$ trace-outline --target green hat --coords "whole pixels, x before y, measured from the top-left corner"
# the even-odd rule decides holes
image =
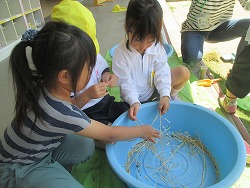
[[[52,20],[58,20],[75,26],[81,29],[87,33],[92,39],[94,43],[96,48],[96,52],[99,53],[100,49],[99,44],[96,37],[96,24],[95,20],[91,11],[84,6],[80,2],[72,0],[62,0],[60,3],[53,7],[52,14],[51,16]]]

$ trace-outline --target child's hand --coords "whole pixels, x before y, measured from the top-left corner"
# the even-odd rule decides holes
[[[133,121],[137,120],[136,116],[138,111],[139,111],[140,107],[140,104],[139,103],[135,103],[131,105],[129,110],[128,113],[129,119],[133,120]]]
[[[107,83],[101,82],[102,83],[98,83],[88,88],[85,92],[87,96],[91,99],[94,99],[102,97],[108,94],[107,89],[106,91],[106,87],[109,85]]]
[[[155,143],[154,137],[155,138],[160,138],[160,134],[159,131],[155,130],[151,125],[144,125],[142,126],[141,126],[143,134],[142,138],[145,140],[148,140],[154,143]]]
[[[168,111],[169,107],[169,97],[165,96],[161,98],[159,104],[159,113],[162,115],[166,113]]]
[[[117,77],[115,74],[112,74],[108,72],[105,72],[102,76],[102,81],[108,84],[109,87],[113,87],[116,86],[118,78]]]

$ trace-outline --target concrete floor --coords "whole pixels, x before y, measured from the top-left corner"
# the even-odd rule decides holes
[[[94,0],[79,0],[79,2],[81,2],[92,12],[94,17],[96,21],[97,29],[97,38],[99,42],[100,46],[100,52],[104,57],[106,53],[113,45],[114,45],[118,43],[123,39],[124,35],[124,30],[123,26],[125,17],[125,12],[121,12],[113,13],[112,11],[115,5],[118,4],[122,7],[127,7],[129,0],[114,0],[111,2],[105,2],[101,4],[103,6],[94,6]],[[62,0],[40,0],[41,5],[43,12],[44,17],[46,18],[50,16],[52,11],[53,6],[54,6],[60,2]]]
[[[60,2],[62,0],[40,0],[40,2],[42,9],[44,17],[45,18],[51,15],[52,10],[53,6],[54,6]]]
[[[99,42],[100,46],[100,52],[104,57],[106,53],[113,45],[114,45],[121,42],[125,35],[123,26],[124,24],[125,15],[126,11],[114,13],[112,11],[115,5],[118,4],[122,7],[127,7],[129,0],[114,0],[110,2],[103,3],[103,6],[91,6],[93,5],[93,1],[87,0],[82,3],[92,12],[96,21],[97,29],[97,38]]]
[[[124,36],[124,32],[123,25],[125,16],[125,12],[112,13],[112,10],[115,4],[126,7],[129,1],[130,0],[114,0],[111,2],[106,2],[101,4],[104,6],[93,6],[95,0],[78,0],[81,2],[88,8],[92,11],[97,23],[97,37],[100,44],[101,50],[101,54],[105,55],[106,51],[111,48],[114,44],[118,43]],[[189,0],[166,0],[167,4],[170,8],[177,24],[180,26],[185,19],[188,12],[191,1]],[[205,43],[204,48],[204,52],[217,51],[222,54],[231,53],[235,53],[239,39],[235,39],[227,42],[217,43]],[[52,11],[53,6],[54,6],[62,0],[40,0],[43,12],[45,18],[49,17]],[[234,11],[233,18],[244,18],[242,17],[250,18],[250,12],[244,10],[241,6],[237,0],[236,5]],[[176,36],[171,36],[172,40],[176,38],[174,41],[175,47],[176,52],[180,55],[180,36],[178,32],[174,34]],[[167,17],[164,21],[168,22]],[[166,28],[171,29],[172,28]]]

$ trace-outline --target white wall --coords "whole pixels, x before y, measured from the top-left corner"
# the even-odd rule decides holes
[[[7,58],[2,61],[0,61],[0,134],[1,136],[5,128],[11,121],[13,117],[14,111],[14,101],[13,88],[12,81],[9,68],[9,58]]]

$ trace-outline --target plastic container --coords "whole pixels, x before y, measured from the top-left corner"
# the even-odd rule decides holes
[[[170,44],[166,43],[163,43],[163,47],[164,47],[167,53],[167,54],[169,58],[173,53],[173,48]],[[109,53],[112,59],[113,57],[115,48],[120,45],[118,44],[117,44],[112,47],[111,48],[109,52]]]
[[[218,173],[218,179],[214,180],[216,175],[210,160],[206,160],[206,169],[199,166],[202,157],[196,157],[197,161],[193,158],[189,159],[189,156],[178,151],[175,154],[168,162],[176,163],[178,167],[166,174],[174,177],[172,182],[159,180],[157,177],[156,169],[163,164],[158,164],[157,157],[149,152],[143,152],[139,154],[134,168],[137,168],[137,174],[135,171],[136,169],[131,169],[130,174],[126,172],[125,167],[128,158],[128,154],[133,146],[142,141],[142,139],[138,138],[131,141],[120,141],[113,145],[106,145],[106,151],[107,157],[110,164],[115,173],[130,187],[148,188],[153,187],[194,187],[207,187],[214,188],[231,187],[240,177],[245,167],[246,161],[246,151],[242,137],[234,126],[227,120],[213,111],[198,105],[190,103],[177,101],[171,101],[169,111],[161,117],[162,124],[156,121],[158,102],[147,103],[142,105],[138,113],[137,117],[140,123],[147,124],[152,124],[158,131],[164,122],[165,126],[169,128],[168,132],[179,132],[183,133],[187,132],[192,137],[199,138],[214,160]],[[119,125],[136,126],[135,122],[128,119],[127,112],[124,112],[113,124],[113,126]],[[163,152],[167,154],[172,151],[166,146]],[[185,164],[183,169],[180,164]],[[140,165],[139,173],[138,174],[138,165]],[[203,173],[202,178],[201,182],[201,173]]]
[[[163,43],[163,47],[164,47],[169,58],[173,53],[173,47],[169,44],[167,43]]]
[[[109,52],[111,58],[113,58],[115,48],[119,46],[119,44],[115,44],[117,45],[112,46]]]

